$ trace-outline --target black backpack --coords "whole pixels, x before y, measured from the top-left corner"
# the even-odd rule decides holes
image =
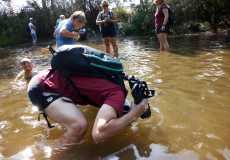
[[[175,16],[174,11],[171,7],[167,5],[169,16],[168,20],[168,24],[170,27],[174,26],[175,22]]]
[[[29,25],[27,23],[25,30],[28,35],[30,35],[31,31]]]
[[[66,76],[78,75],[82,76],[93,77],[104,78],[122,86],[124,85],[123,78],[123,68],[122,64],[119,59],[116,59],[112,57],[101,51],[92,48],[87,46],[79,45],[65,45],[63,46],[58,48],[58,50],[54,52],[53,56],[51,60],[51,65],[52,69],[60,71]]]

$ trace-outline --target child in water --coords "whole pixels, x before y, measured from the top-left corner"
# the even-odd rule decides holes
[[[16,76],[15,81],[24,80],[28,83],[34,74],[35,75],[34,71],[33,73],[33,65],[30,59],[28,58],[23,58],[20,62],[21,67],[23,70]]]

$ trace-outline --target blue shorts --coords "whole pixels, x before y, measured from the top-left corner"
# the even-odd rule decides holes
[[[37,41],[37,37],[36,33],[31,33],[32,40],[35,42]]]

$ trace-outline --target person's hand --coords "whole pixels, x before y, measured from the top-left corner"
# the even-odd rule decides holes
[[[73,36],[74,37],[75,37],[79,34],[78,33],[74,31],[72,32]]]
[[[105,18],[103,21],[102,19],[102,22],[103,24],[107,22]]]
[[[138,118],[139,117],[144,113],[148,106],[148,100],[147,99],[143,99],[140,103],[136,105],[132,103],[131,107],[131,111],[133,112],[135,117]]]
[[[161,28],[161,31],[164,32],[165,32],[165,28],[166,29],[164,24]]]
[[[76,41],[77,40],[81,37],[80,36],[78,32],[74,32],[73,30],[72,34],[73,32],[73,37]]]
[[[108,17],[105,19],[107,23],[112,22],[112,20]]]

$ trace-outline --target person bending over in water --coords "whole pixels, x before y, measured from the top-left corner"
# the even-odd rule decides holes
[[[28,58],[23,58],[24,59],[21,59],[20,63],[22,69],[24,69],[20,72],[18,74],[15,79],[15,81],[24,80],[28,83],[29,83],[30,79],[31,81],[32,76],[36,74],[37,73],[33,71],[33,65],[30,59]]]
[[[46,70],[34,76],[29,83],[28,88],[28,94],[29,98],[33,104],[39,107],[39,109],[47,114],[49,118],[62,125],[66,130],[63,136],[58,139],[59,144],[62,146],[66,146],[75,143],[80,143],[83,139],[88,127],[88,124],[86,118],[80,110],[80,105],[85,105],[90,104],[98,107],[99,109],[96,116],[92,131],[92,137],[95,143],[100,143],[115,135],[127,127],[131,123],[143,114],[147,105],[147,99],[143,99],[139,105],[131,106],[131,110],[127,113],[123,115],[124,104],[127,92],[118,85],[106,79],[89,77],[79,76],[70,76],[71,82],[67,79],[59,72],[55,70]]]

